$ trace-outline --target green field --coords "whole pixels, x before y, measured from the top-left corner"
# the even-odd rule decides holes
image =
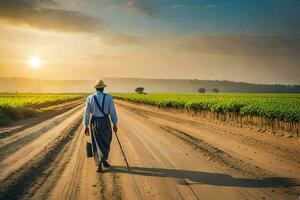
[[[236,94],[113,94],[115,98],[127,100],[149,105],[153,105],[166,108],[172,108],[187,109],[197,111],[210,111],[216,113],[236,113],[242,116],[257,116],[269,119],[277,119],[289,122],[299,122],[300,118],[300,94],[240,94],[234,93]]]
[[[0,94],[0,126],[8,123],[12,120],[16,120],[24,118],[30,117],[36,114],[36,113],[51,109],[51,106],[54,106],[63,103],[76,100],[84,97],[86,95],[78,94]]]

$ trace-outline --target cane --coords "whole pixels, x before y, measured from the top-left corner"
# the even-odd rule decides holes
[[[121,144],[116,131],[114,131],[118,142],[120,148],[122,153],[128,169],[130,172],[131,170],[128,163],[126,156],[124,152]]]

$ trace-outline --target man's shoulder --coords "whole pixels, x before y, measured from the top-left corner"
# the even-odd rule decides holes
[[[94,94],[93,92],[92,94],[91,94],[87,96],[87,100],[89,100],[93,98]]]
[[[109,94],[105,93],[105,95],[106,95],[108,99],[113,99],[113,97]]]
[[[87,99],[91,99],[96,95],[101,95],[101,97],[104,93],[107,99],[113,99],[112,95],[108,94],[103,92],[103,93],[96,94],[94,93],[87,96]]]
[[[94,94],[91,94],[86,97],[90,99],[91,98],[93,98]]]

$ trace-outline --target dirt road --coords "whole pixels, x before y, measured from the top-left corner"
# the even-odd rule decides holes
[[[246,129],[207,121],[194,117],[189,117],[183,113],[164,111],[151,107],[146,107],[118,101],[117,108],[119,119],[119,136],[131,168],[127,169],[115,137],[113,139],[109,161],[114,165],[111,169],[106,170],[104,174],[96,173],[96,167],[92,158],[87,159],[85,155],[85,143],[87,138],[83,134],[82,120],[83,104],[53,118],[42,121],[30,127],[26,127],[17,131],[6,131],[0,130],[0,199],[169,199],[300,199],[300,140],[293,138],[278,138],[267,134],[263,134]]]

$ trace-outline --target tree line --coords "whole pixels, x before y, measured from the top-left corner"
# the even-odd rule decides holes
[[[199,88],[198,91],[198,93],[207,93],[205,92],[211,91],[213,93],[219,93],[220,90],[217,88],[213,88],[210,90],[209,90],[205,88]],[[136,93],[141,94],[147,94],[144,92],[145,88],[143,87],[137,87],[135,90]]]

